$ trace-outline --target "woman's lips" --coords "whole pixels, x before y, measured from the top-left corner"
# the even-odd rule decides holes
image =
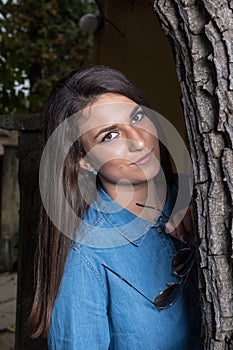
[[[132,164],[143,165],[149,162],[152,158],[152,156],[153,150],[149,152],[145,155],[141,157]]]

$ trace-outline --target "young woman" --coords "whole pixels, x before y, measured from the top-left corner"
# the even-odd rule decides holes
[[[160,138],[161,133],[159,123],[148,108],[148,104],[142,92],[120,72],[104,66],[95,66],[73,72],[58,83],[51,93],[44,111],[47,148],[42,159],[41,190],[44,207],[42,211],[38,244],[35,295],[30,320],[35,336],[48,335],[48,345],[51,350],[123,349],[138,350],[201,349],[200,336],[200,313],[198,305],[198,293],[194,260],[196,250],[173,236],[185,237],[186,230],[190,234],[191,227],[187,215],[178,227],[173,227],[171,235],[165,231],[177,197],[177,176],[173,175],[168,153]]]

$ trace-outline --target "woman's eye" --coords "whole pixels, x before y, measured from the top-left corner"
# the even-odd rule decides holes
[[[104,138],[100,141],[102,142],[109,141],[116,138],[119,134],[118,132],[111,132],[109,133],[103,137]]]
[[[131,121],[131,123],[132,125],[142,120],[143,116],[144,116],[143,111],[138,111],[134,116]]]

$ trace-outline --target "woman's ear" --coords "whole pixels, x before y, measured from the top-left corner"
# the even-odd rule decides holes
[[[84,156],[80,158],[79,161],[79,165],[81,168],[90,172],[94,172],[92,171],[95,170],[95,169],[87,159],[86,156]]]

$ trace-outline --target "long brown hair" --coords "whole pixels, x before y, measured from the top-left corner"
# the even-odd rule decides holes
[[[89,104],[93,102],[101,95],[109,92],[124,95],[140,105],[149,107],[148,103],[143,93],[122,73],[114,69],[103,66],[92,66],[71,73],[67,76],[59,81],[54,87],[49,97],[43,112],[44,120],[44,145],[56,128],[65,120],[74,114],[79,112]],[[29,319],[30,328],[32,329],[33,337],[46,336],[49,328],[51,315],[54,303],[62,277],[70,243],[70,238],[60,232],[58,228],[53,224],[44,208],[42,206],[38,234],[38,240],[35,264],[35,293],[31,313]],[[71,145],[62,170],[63,178],[63,188],[67,199],[75,214],[81,219],[88,207],[78,185],[77,181],[80,171],[78,159],[83,151],[79,139],[72,145]],[[161,165],[168,181],[172,171],[168,153],[161,143]],[[48,175],[48,179],[45,184],[50,192],[54,187],[53,180]],[[84,177],[87,184],[91,183],[90,178],[92,174],[85,172]],[[62,206],[58,207],[58,216],[63,217]],[[54,201],[56,206],[57,195],[54,189]],[[66,216],[65,220],[68,222],[70,218]],[[90,193],[92,190],[89,185],[88,187]]]

